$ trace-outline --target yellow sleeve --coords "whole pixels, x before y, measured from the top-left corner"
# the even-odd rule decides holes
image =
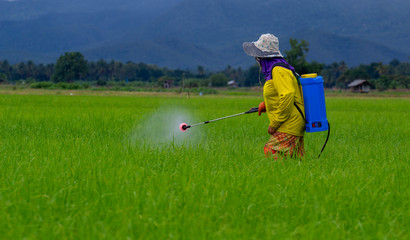
[[[274,113],[271,119],[270,126],[275,129],[278,129],[281,125],[284,122],[290,117],[293,109],[295,90],[293,86],[292,76],[289,75],[286,69],[280,67],[276,67],[272,72],[272,78],[273,82],[278,94],[278,107]]]

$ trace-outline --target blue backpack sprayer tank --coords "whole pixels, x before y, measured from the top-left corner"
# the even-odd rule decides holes
[[[306,132],[315,132],[328,131],[327,139],[319,155],[319,158],[324,149],[326,145],[329,138],[330,132],[330,125],[327,119],[326,110],[324,90],[323,83],[323,78],[314,73],[315,74],[307,74],[303,75],[299,78],[302,86],[303,95],[304,103],[305,116],[306,126]]]
[[[301,76],[300,81],[302,86],[304,102],[306,122],[306,132],[317,132],[324,131],[328,130],[328,123],[326,115],[325,98],[324,96],[323,79],[321,76],[317,76],[317,74],[306,74]]]

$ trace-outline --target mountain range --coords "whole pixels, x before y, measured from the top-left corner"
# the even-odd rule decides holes
[[[194,69],[200,65],[212,70],[222,69],[229,65],[235,67],[247,67],[254,63],[253,59],[245,54],[242,49],[242,43],[246,41],[256,41],[262,33],[271,33],[279,37],[282,53],[289,48],[289,37],[309,42],[308,60],[313,60],[327,64],[344,61],[350,66],[375,62],[389,62],[394,59],[408,62],[410,54],[410,19],[408,15],[410,8],[410,1],[406,0],[304,0],[267,0],[258,2],[250,0],[106,0],[74,0],[70,1],[52,0],[0,0],[0,59],[6,59],[12,62],[32,60],[38,63],[52,63],[66,51],[80,51],[88,61],[97,59],[140,62],[171,68]]]

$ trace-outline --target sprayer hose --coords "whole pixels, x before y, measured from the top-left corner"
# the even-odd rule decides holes
[[[330,123],[328,122],[327,121],[328,125],[328,132],[326,140],[319,155],[318,156],[319,159],[324,150],[328,141],[330,134]]]

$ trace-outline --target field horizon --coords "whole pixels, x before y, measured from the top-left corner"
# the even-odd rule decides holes
[[[156,88],[152,89],[124,90],[117,90],[108,88],[84,89],[36,89],[25,87],[16,87],[12,85],[4,85],[0,87],[0,95],[68,95],[91,96],[150,96],[148,95],[157,96],[175,96],[191,98],[192,97],[201,97],[198,90],[194,89],[195,91],[189,88],[182,90],[176,87],[169,89]],[[357,98],[396,98],[394,97],[403,98],[410,98],[410,89],[391,89],[384,91],[380,91],[374,90],[369,93],[358,93],[352,92],[348,89],[325,89],[325,96],[328,98],[336,97]],[[216,90],[210,94],[206,93],[202,95],[206,96],[242,97],[262,97],[262,87],[248,87],[230,88],[224,87],[226,88],[209,88]]]

